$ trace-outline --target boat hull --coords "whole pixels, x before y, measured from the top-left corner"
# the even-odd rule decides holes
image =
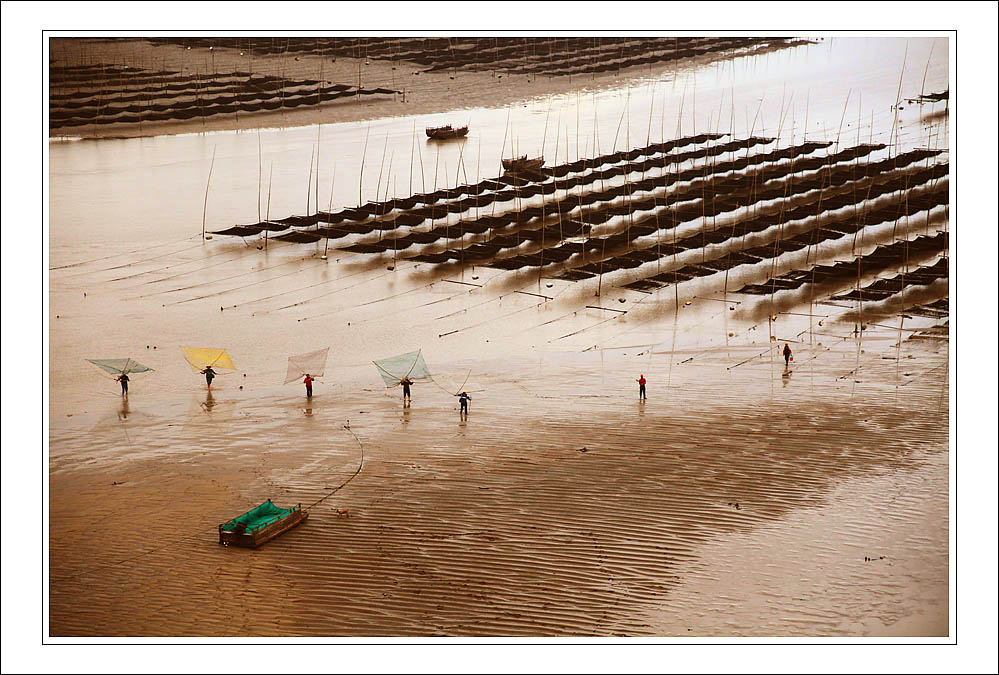
[[[219,539],[219,544],[228,546],[232,545],[248,548],[255,548],[308,520],[308,513],[302,510],[300,503],[297,508],[282,518],[252,533],[224,530],[222,524],[218,525]]]
[[[468,131],[468,126],[453,128],[449,127],[426,128],[426,133],[429,139],[436,140],[443,140],[463,137],[467,135]]]
[[[525,156],[523,157],[502,160],[502,164],[504,169],[511,172],[522,171],[538,171],[544,166],[544,157],[532,158],[530,159]]]

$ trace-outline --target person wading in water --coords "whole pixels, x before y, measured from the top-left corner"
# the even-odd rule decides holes
[[[210,390],[212,381],[216,375],[214,371],[211,366],[207,366],[204,370],[199,371],[206,376],[207,385]]]
[[[115,380],[121,384],[122,396],[126,396],[128,392],[128,385],[129,379],[126,373],[123,373]]]
[[[399,381],[403,388],[403,397],[404,405],[406,405],[407,401],[411,403],[411,394],[410,389],[412,382],[407,375],[405,376]]]
[[[460,409],[460,415],[466,417],[468,413],[468,402],[471,398],[464,389],[459,395]]]
[[[789,361],[792,357],[792,351],[787,341],[783,349],[783,354],[785,361],[785,367],[787,368],[789,365]]]
[[[640,400],[646,400],[646,379],[644,378],[644,374],[641,374],[637,381],[639,385]]]
[[[312,378],[308,372],[305,376],[303,381],[306,387],[307,397],[311,398],[313,394],[312,389],[312,383],[314,382],[314,378]]]

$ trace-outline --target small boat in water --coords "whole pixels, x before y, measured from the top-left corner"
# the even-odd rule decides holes
[[[537,171],[541,169],[544,164],[544,157],[529,158],[525,154],[524,156],[508,159],[503,159],[502,164],[504,169],[511,172],[522,171]]]
[[[255,548],[307,520],[309,514],[301,509],[301,504],[287,509],[275,506],[269,498],[266,502],[218,527],[219,535],[219,544]]]
[[[460,127],[453,127],[449,124],[438,127],[430,127],[426,128],[427,138],[439,140],[458,138],[466,136],[469,129],[467,125]]]

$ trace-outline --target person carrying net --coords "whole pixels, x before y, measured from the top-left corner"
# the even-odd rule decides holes
[[[405,376],[399,380],[403,388],[403,397],[404,405],[407,401],[411,403],[411,393],[410,389],[412,382],[408,376]]]
[[[471,399],[466,390],[462,390],[462,392],[458,395],[460,406],[460,415],[467,416],[468,412],[468,403]]]

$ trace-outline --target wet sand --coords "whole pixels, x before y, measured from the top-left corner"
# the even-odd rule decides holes
[[[413,407],[402,409],[397,390],[379,387],[373,365],[365,386],[328,377],[310,404],[298,386],[238,389],[239,377],[224,376],[210,400],[191,374],[187,394],[166,394],[154,380],[134,378],[127,406],[107,384],[74,414],[54,408],[49,483],[52,635],[302,636],[775,636],[947,635],[947,344],[906,341],[900,353],[871,341],[858,360],[852,339],[832,349],[799,347],[790,377],[776,355],[727,371],[750,348],[712,349],[689,362],[624,352],[470,363],[473,402],[467,421],[460,420],[453,397],[430,382],[414,387]],[[314,504],[308,522],[254,552],[218,546],[215,525],[269,497],[279,504]],[[648,403],[640,403],[628,376],[640,369],[650,380]],[[859,382],[841,377],[856,359],[865,372]],[[896,355],[904,367],[903,383],[895,387]]]
[[[647,294],[621,287],[635,276],[627,270],[578,283],[480,267],[436,266],[340,252],[322,262],[320,247],[192,236],[205,187],[200,173],[197,200],[158,189],[157,202],[143,203],[130,180],[178,188],[211,148],[199,139],[194,161],[186,137],[53,145],[51,268],[49,272],[49,629],[52,636],[653,636],[712,637],[948,635],[949,330],[946,319],[899,317],[898,306],[870,306],[857,318],[857,304],[814,302],[813,288],[761,298],[721,291],[720,274]],[[218,546],[216,526],[266,500],[311,507],[309,521],[255,551]],[[412,408],[402,408],[399,389],[385,389],[371,360],[421,348],[436,381],[416,384]],[[310,403],[300,385],[281,386],[288,356],[332,345],[330,364]],[[180,357],[181,345],[226,347],[240,370],[217,378],[211,394]],[[133,380],[127,401],[83,360],[129,356],[157,369]],[[249,213],[254,189],[232,175],[213,184],[214,222]],[[946,209],[876,231],[879,243],[947,227]],[[274,146],[308,156],[312,131],[274,132]],[[298,178],[285,177],[281,217],[300,201]],[[817,114],[825,130],[844,108],[837,91]],[[524,133],[543,138],[544,107],[534,103]],[[464,384],[473,397],[468,420],[460,420],[453,394]],[[600,118],[612,137],[630,91]],[[741,271],[740,282],[759,283],[768,277],[768,261]],[[259,149],[234,140],[230,160],[244,165]],[[834,242],[810,254],[829,263],[850,248]],[[948,298],[946,280],[904,306]],[[492,122],[482,130],[495,158],[504,132]],[[790,341],[796,361],[786,370],[777,349]],[[649,378],[649,401],[637,401],[638,374]],[[882,74],[877,90],[893,94],[897,81]],[[883,111],[865,132],[885,134]],[[350,129],[351,151],[358,150],[364,132]],[[918,132],[904,137],[910,147],[928,138]],[[799,270],[800,259],[781,259],[781,266]],[[937,337],[909,337],[937,326]]]

